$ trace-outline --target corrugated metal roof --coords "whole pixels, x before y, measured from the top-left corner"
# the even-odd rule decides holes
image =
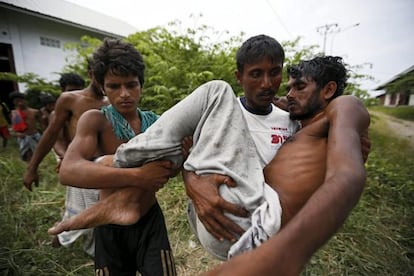
[[[412,66],[400,73],[396,75],[386,82],[378,86],[375,90],[383,90],[386,86],[399,79],[403,76],[404,76],[413,71],[414,71],[414,65]]]
[[[117,37],[125,37],[138,31],[136,28],[129,24],[120,20],[95,11],[87,8],[82,7],[73,3],[61,0],[0,0],[0,4],[4,3],[10,8],[11,8],[27,12],[31,12],[35,15],[46,16],[70,25],[75,25],[81,28],[90,30],[107,35],[111,35]]]

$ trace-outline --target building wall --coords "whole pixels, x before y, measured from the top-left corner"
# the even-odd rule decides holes
[[[14,61],[16,69],[16,74],[21,75],[27,73],[34,73],[43,78],[49,81],[57,81],[59,77],[58,72],[61,72],[66,62],[66,58],[70,57],[73,53],[64,49],[64,45],[69,42],[79,42],[81,36],[87,35],[103,39],[103,35],[89,31],[84,30],[47,19],[41,18],[0,7],[0,43],[4,43],[11,44],[14,56]],[[25,87],[19,83],[19,90],[24,91]]]
[[[408,104],[410,106],[414,106],[414,93],[412,93],[411,95],[410,93]]]

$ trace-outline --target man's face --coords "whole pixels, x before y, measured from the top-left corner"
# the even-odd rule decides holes
[[[324,106],[319,92],[322,90],[317,88],[316,82],[309,78],[303,77],[296,79],[290,77],[287,85],[288,95],[287,93],[288,106],[288,110],[290,114],[290,118],[294,120],[302,120],[306,119],[311,118],[323,109]]]
[[[245,64],[243,73],[236,71],[236,76],[238,83],[242,86],[248,107],[256,111],[266,111],[269,107],[281,84],[282,77],[283,61],[276,62],[272,62],[269,58],[265,58],[258,62],[250,64]]]
[[[125,114],[131,112],[135,112],[141,95],[142,90],[140,82],[137,76],[130,75],[126,77],[122,76],[118,76],[111,73],[112,72],[106,72],[104,79],[104,85],[103,89],[109,101],[118,112]]]
[[[16,98],[13,99],[13,103],[15,107],[20,108],[25,108],[26,106],[26,101],[25,99],[16,97]]]
[[[45,109],[49,112],[52,112],[54,110],[55,106],[55,102],[51,103],[49,103],[45,105]]]

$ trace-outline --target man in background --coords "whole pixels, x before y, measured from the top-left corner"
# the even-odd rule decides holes
[[[12,128],[17,138],[19,146],[20,156],[22,160],[26,162],[30,162],[39,141],[41,136],[40,131],[41,126],[40,120],[41,114],[38,109],[30,108],[28,105],[24,94],[19,92],[14,92],[9,95],[15,107],[11,112]]]
[[[44,132],[34,153],[31,161],[28,165],[23,177],[23,184],[32,192],[32,183],[38,184],[39,180],[38,167],[44,158],[54,146],[60,134],[63,133],[64,140],[61,147],[57,148],[56,153],[59,156],[60,160],[64,158],[65,151],[75,135],[77,122],[80,116],[86,111],[92,109],[98,109],[107,104],[107,100],[102,93],[101,89],[90,74],[91,82],[88,87],[83,88],[84,81],[80,81],[82,79],[78,74],[77,77],[73,74],[63,74],[60,81],[62,93],[56,102],[54,110],[50,119],[49,124]],[[79,213],[83,210],[97,202],[99,193],[98,190],[90,189],[81,189],[73,187],[67,187],[65,199],[65,208],[63,221]],[[64,232],[53,239],[52,246],[69,246],[81,236],[85,235],[86,237],[84,248],[89,255],[94,256],[93,228],[81,230]],[[77,88],[79,90],[72,90]]]

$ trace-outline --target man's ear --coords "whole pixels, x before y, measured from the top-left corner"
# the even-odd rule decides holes
[[[323,96],[325,100],[330,100],[333,96],[335,93],[337,89],[337,83],[333,81],[329,81],[325,86],[323,89]]]
[[[240,77],[241,79],[241,74],[238,70],[234,70],[236,71],[234,72],[236,80],[239,85],[241,84]]]

